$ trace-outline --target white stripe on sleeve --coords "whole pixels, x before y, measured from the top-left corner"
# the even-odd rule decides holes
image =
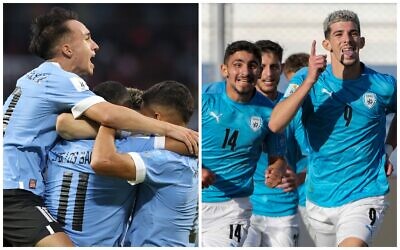
[[[134,162],[136,167],[136,179],[134,180],[129,180],[128,183],[132,185],[138,184],[144,181],[146,174],[146,167],[143,160],[138,153],[134,152],[130,152],[129,154]]]
[[[95,95],[90,97],[89,97],[82,100],[75,105],[71,110],[73,115],[75,119],[79,117],[89,108],[95,104],[102,102],[105,102],[104,98]]]

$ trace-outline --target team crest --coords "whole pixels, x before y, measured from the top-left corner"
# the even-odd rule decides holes
[[[364,105],[368,107],[370,109],[374,106],[377,100],[376,94],[374,93],[368,92],[363,95],[363,99]]]
[[[252,116],[250,122],[250,126],[251,128],[254,132],[260,129],[262,125],[262,121],[261,117]]]

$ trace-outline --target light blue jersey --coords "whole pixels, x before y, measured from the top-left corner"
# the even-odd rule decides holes
[[[63,112],[70,112],[72,108],[76,117],[80,115],[88,108],[92,105],[105,100],[95,95],[89,89],[84,80],[75,74],[65,71],[57,63],[45,62],[37,68],[26,74],[17,81],[16,88],[6,101],[3,108],[3,189],[24,189],[42,197],[44,190],[43,176],[43,171],[46,165],[46,158],[47,152],[53,145],[58,137],[55,129],[57,115]]]
[[[52,215],[57,219],[76,246],[119,246],[122,240],[134,201],[136,188],[123,179],[111,177],[96,175],[90,165],[94,140],[85,140],[67,141],[63,140],[56,144],[49,152],[45,197],[45,204]],[[115,141],[118,152],[125,152],[150,150],[157,146],[154,137],[129,137]]]
[[[257,163],[257,167],[254,176],[254,191],[250,198],[253,208],[253,214],[271,217],[277,217],[293,215],[297,213],[297,207],[299,198],[297,190],[289,192],[285,192],[280,188],[270,188],[265,183],[265,172],[269,164],[268,158],[268,154],[261,154],[260,158]],[[289,165],[296,173],[300,171],[297,168],[297,161],[304,157],[299,145],[306,145],[306,141],[300,115],[296,115],[285,131],[287,149],[285,157]],[[278,92],[277,98],[273,101],[274,105],[282,98],[283,94]]]
[[[134,215],[126,236],[126,246],[157,246],[161,247],[181,246],[189,246],[189,238],[190,230],[193,228],[198,204],[198,161],[194,158],[184,156],[165,150],[155,150],[136,154],[135,161],[143,162],[146,168],[146,176],[144,182],[140,184],[138,188]]]
[[[384,148],[386,114],[390,112],[396,112],[396,94],[397,90],[395,78],[389,75],[379,73],[363,65],[363,72],[357,80],[342,80],[335,77],[332,72],[332,66],[328,65],[325,71],[319,76],[318,80],[311,89],[302,106],[303,117],[311,151],[307,179],[307,199],[322,207],[336,207],[357,200],[368,197],[383,195],[387,193],[389,189],[384,167],[386,158]],[[297,73],[292,79],[285,94],[285,97],[290,95],[305,79],[308,69],[304,68]]]
[[[263,142],[267,145],[266,151],[272,155],[283,155],[285,149],[279,137],[273,134],[268,127],[268,123],[273,106],[272,102],[257,91],[248,103],[239,103],[232,100],[227,96],[225,86],[227,82],[220,82],[203,85],[202,102],[202,167],[208,169],[216,175],[215,183],[207,188],[202,189],[202,202],[217,202],[226,201],[233,198],[250,196],[253,191],[253,176],[257,162],[261,153],[261,146]]]

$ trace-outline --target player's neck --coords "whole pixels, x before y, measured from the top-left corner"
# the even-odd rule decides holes
[[[278,91],[275,89],[274,91],[264,92],[257,86],[256,85],[256,89],[263,95],[272,101],[275,101],[277,99],[278,95]]]
[[[332,61],[332,71],[335,77],[339,79],[348,80],[354,80],[359,78],[362,72],[362,66],[361,62],[358,61],[351,65],[343,65],[341,62],[337,61]]]

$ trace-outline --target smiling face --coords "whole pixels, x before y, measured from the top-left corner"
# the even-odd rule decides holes
[[[281,63],[279,57],[275,54],[271,52],[262,52],[262,67],[261,78],[257,80],[257,89],[270,98],[276,97],[277,91],[277,87],[280,79],[281,69]]]
[[[347,66],[351,66],[360,62],[359,51],[363,48],[365,43],[365,39],[361,36],[356,24],[350,21],[340,21],[334,23],[330,25],[330,32],[326,40],[323,41],[323,45],[326,50],[330,51],[331,55],[332,64],[339,64],[339,63],[345,67]]]
[[[227,82],[227,93],[230,98],[236,101],[246,101],[250,100],[254,92],[255,85],[260,73],[260,65],[254,54],[241,50],[243,51],[238,51],[231,55],[226,64],[221,65],[221,71],[222,75],[226,78]]]
[[[94,65],[90,60],[95,56],[96,52],[100,47],[92,40],[90,32],[82,23],[76,20],[69,20],[66,24],[70,31],[67,35],[66,41],[64,47],[64,53],[71,59],[71,63],[72,67],[71,71],[79,75],[93,75]]]

